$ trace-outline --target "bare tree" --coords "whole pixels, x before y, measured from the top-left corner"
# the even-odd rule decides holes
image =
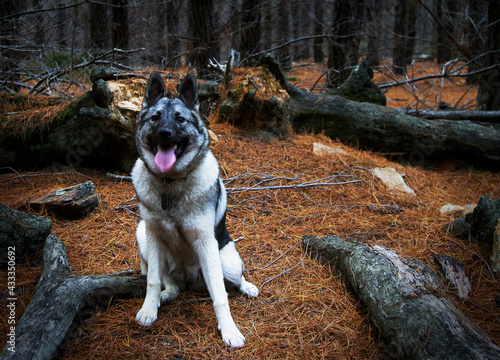
[[[458,6],[456,0],[436,0],[436,16],[439,22],[436,35],[438,44],[437,51],[437,61],[440,63],[444,63],[449,60],[453,59],[458,49],[453,50],[455,47],[453,43],[450,44],[450,38],[454,38],[454,32]]]
[[[487,17],[487,6],[484,5],[475,0],[468,0],[465,17],[465,26],[466,52],[471,61],[467,71],[472,72],[481,69],[482,63],[480,55],[484,53],[485,45],[485,40],[484,42]],[[469,76],[467,79],[467,84],[477,84],[479,80],[477,76]]]
[[[109,18],[108,13],[108,8],[106,4],[95,2],[91,2],[88,4],[89,8],[89,13],[90,19],[89,23],[90,31],[90,47],[99,50],[107,50],[110,44],[109,39],[109,33],[108,22]]]
[[[128,49],[129,45],[129,38],[128,15],[128,0],[113,0],[112,15],[112,47],[120,49]],[[124,61],[123,60],[123,55],[120,60]]]
[[[215,32],[216,16],[212,0],[190,0],[190,14],[189,19],[193,37],[193,49],[197,72],[199,77],[203,78],[209,75],[207,68],[210,59],[214,58],[219,59],[219,50]]]
[[[248,56],[259,51],[261,28],[261,15],[260,0],[243,0],[241,7],[241,51],[243,59],[248,58]],[[252,59],[253,63],[257,59]]]
[[[17,67],[18,57],[18,53],[14,50],[17,40],[19,29],[17,16],[7,17],[19,13],[19,2],[16,0],[2,0],[0,3],[0,12],[4,18],[0,22],[0,68],[4,76],[3,75],[4,84],[0,87],[4,87],[8,86],[18,92],[19,86],[15,84],[19,77],[17,73],[11,71]]]
[[[496,110],[500,110],[500,69],[498,66],[500,62],[500,0],[490,0],[488,8],[488,27],[487,34],[486,53],[484,57],[484,67],[493,67],[491,71],[483,73],[479,80],[479,89],[477,99],[477,106],[478,110],[486,110],[491,111]]]
[[[324,30],[325,14],[325,8],[324,4],[322,0],[314,0],[314,35],[318,36],[323,34]],[[324,62],[324,57],[323,48],[324,38],[318,37],[314,39],[313,51],[314,53],[314,61],[320,63]]]
[[[406,73],[406,66],[410,64],[414,56],[414,52],[416,29],[415,27],[417,15],[417,11],[416,2],[412,0],[408,1],[404,0],[397,0],[395,4],[394,13],[394,36],[393,59],[393,71],[398,74],[402,74]]]
[[[326,86],[329,88],[335,88],[342,84],[347,78],[351,70],[358,63],[360,34],[364,0],[359,0],[355,1],[349,0],[336,0],[334,5],[333,14],[333,21],[330,42],[328,65],[329,69]]]
[[[282,44],[288,42],[290,39],[290,13],[289,2],[286,0],[279,0],[277,9],[278,13],[278,42]],[[290,68],[291,64],[290,53],[290,47],[282,47],[275,52],[279,61],[284,69]]]
[[[180,14],[179,16],[180,5],[178,1],[170,1],[166,4],[167,6],[166,13],[167,17],[166,26],[167,33],[165,34],[167,38],[167,56],[168,62],[166,62],[176,68],[180,63],[178,56],[180,52],[179,30]]]

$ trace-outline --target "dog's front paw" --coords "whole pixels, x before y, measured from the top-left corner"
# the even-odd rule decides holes
[[[143,306],[136,316],[136,321],[141,325],[147,327],[157,320],[157,309],[150,309]]]
[[[237,328],[236,327],[230,331],[221,331],[222,336],[224,343],[232,348],[239,348],[244,346],[245,342],[245,338]]]
[[[254,298],[258,296],[259,292],[258,288],[254,285],[249,282],[243,280],[240,286],[240,291],[244,294],[251,298]]]

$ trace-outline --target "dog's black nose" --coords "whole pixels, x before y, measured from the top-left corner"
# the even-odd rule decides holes
[[[161,140],[168,140],[172,137],[173,133],[172,130],[168,129],[169,128],[159,129],[159,136]]]

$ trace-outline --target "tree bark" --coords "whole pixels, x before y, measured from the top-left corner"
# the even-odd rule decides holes
[[[289,19],[290,15],[289,2],[286,0],[279,0],[278,13],[278,21],[279,25],[278,30],[278,41],[281,43],[285,43],[290,40],[290,25]],[[286,46],[281,48],[276,51],[276,55],[280,63],[283,68],[287,69],[291,67],[290,51],[290,47]]]
[[[241,51],[242,59],[246,59],[247,64],[252,64],[255,60],[249,61],[248,56],[259,51],[260,39],[260,24],[261,20],[260,9],[260,1],[252,0],[243,0],[241,7]]]
[[[412,259],[402,259],[394,252],[379,246],[369,247],[358,242],[349,243],[334,235],[323,238],[308,236],[303,237],[304,245],[312,250],[312,256],[319,257],[323,263],[334,262],[352,288],[367,308],[371,319],[387,342],[394,358],[415,359],[496,359],[500,357],[500,348],[447,299],[439,295],[445,293],[438,291],[441,287],[439,277],[422,263]]]
[[[362,13],[364,0],[351,1],[349,0],[337,0],[334,4],[333,15],[334,13],[332,37],[329,52],[328,67],[329,69],[326,86],[329,88],[335,88],[341,85],[348,77],[353,67],[358,64],[360,35]]]
[[[313,35],[323,35],[324,29],[325,17],[324,15],[325,11],[325,7],[322,0],[314,0],[314,20]],[[313,46],[314,61],[318,63],[324,63],[323,42],[323,38],[319,38],[314,39]]]
[[[489,72],[482,74],[479,80],[479,89],[477,97],[477,109],[491,111],[500,110],[500,68],[495,68]],[[490,0],[488,8],[488,22],[487,41],[486,48],[487,52],[485,56],[484,65],[486,67],[500,63],[500,39],[498,35],[500,32],[500,0]]]
[[[168,62],[174,69],[180,66],[180,59],[178,59],[178,55],[180,52],[180,42],[177,34],[179,33],[179,25],[180,19],[179,8],[180,4],[176,1],[171,1],[166,4],[167,13],[166,16],[167,20],[166,24],[167,34],[167,58]]]
[[[19,31],[18,18],[13,16],[12,18],[0,20],[0,72],[8,74],[6,84],[0,87],[0,89],[5,88],[9,88],[16,92],[20,91],[20,87],[16,84],[19,79],[19,75],[16,70],[19,63],[19,54],[16,49],[17,45]],[[0,1],[0,13],[4,16],[15,14],[19,12],[21,5],[19,1],[15,0],[6,0],[4,1]]]
[[[112,15],[113,24],[112,29],[112,44],[113,48],[128,49],[129,38],[128,17],[128,0],[113,0]]]
[[[88,4],[89,8],[90,16],[89,27],[90,25],[90,47],[99,50],[104,50],[108,49],[109,45],[108,13],[108,9],[106,5],[99,3],[95,3],[93,2]]]
[[[412,63],[414,51],[416,31],[415,24],[416,24],[417,10],[415,1],[398,0],[396,3],[394,13],[394,36],[393,61],[394,73],[401,75],[406,74],[406,66]]]
[[[321,132],[330,137],[348,144],[359,145],[363,148],[385,152],[402,152],[408,154],[410,162],[415,165],[419,165],[422,161],[435,156],[450,155],[473,159],[473,163],[493,168],[500,167],[500,129],[486,127],[467,121],[441,120],[429,121],[409,116],[397,110],[369,103],[360,103],[348,100],[336,95],[317,94],[303,92],[289,83],[276,62],[271,56],[264,56],[261,61],[277,79],[290,96],[288,116],[295,129],[305,129],[310,131]]]
[[[190,0],[190,16],[188,16],[193,33],[193,43],[197,73],[200,78],[203,78],[210,74],[207,69],[209,61],[211,58],[219,59],[219,50],[217,40],[215,37],[215,31],[216,15],[214,9],[212,0]]]
[[[373,66],[379,66],[381,61],[382,54],[380,53],[382,46],[379,31],[380,31],[378,23],[381,14],[383,9],[379,1],[375,0],[368,0],[366,3],[365,12],[366,16],[365,29],[365,33],[367,37],[367,49],[366,60]]]
[[[437,62],[441,64],[446,62],[451,59],[453,59],[455,54],[460,50],[456,46],[456,42],[454,34],[457,10],[457,2],[454,0],[438,0],[436,3],[436,15],[439,22],[438,24],[436,33],[437,37],[436,41],[438,45],[437,48]]]
[[[15,330],[15,352],[10,351],[8,342],[0,358],[5,359],[51,359],[56,357],[59,351],[65,348],[74,327],[73,323],[77,314],[81,316],[83,311],[89,314],[94,312],[96,306],[107,307],[114,297],[127,298],[139,296],[145,291],[145,284],[140,277],[120,277],[104,275],[94,276],[70,276],[65,246],[57,236],[52,234],[47,237],[44,247],[44,270],[37,286],[35,295],[30,304],[17,324]]]

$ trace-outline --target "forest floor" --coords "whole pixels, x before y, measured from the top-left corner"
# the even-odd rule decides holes
[[[233,317],[247,340],[245,347],[233,351],[223,344],[217,326],[212,304],[205,293],[186,291],[172,302],[160,308],[158,322],[144,329],[135,322],[135,315],[142,305],[143,298],[113,301],[106,309],[96,309],[96,314],[81,323],[81,332],[59,356],[63,359],[116,359],[167,358],[203,359],[267,359],[299,358],[318,359],[376,359],[386,357],[383,341],[371,322],[365,309],[332,265],[327,267],[305,254],[300,244],[303,235],[335,234],[346,240],[385,246],[403,256],[416,258],[440,274],[438,266],[432,258],[437,254],[453,256],[463,264],[473,287],[470,299],[460,300],[451,287],[448,295],[462,311],[494,340],[500,344],[500,309],[493,300],[500,292],[500,284],[489,270],[489,249],[477,243],[458,239],[444,232],[441,228],[454,219],[453,215],[441,215],[439,209],[446,204],[464,205],[478,202],[481,195],[500,198],[500,174],[471,169],[443,170],[416,168],[390,161],[379,154],[348,147],[320,135],[297,134],[283,141],[271,141],[212,120],[211,127],[219,139],[212,144],[212,150],[219,161],[222,175],[229,190],[227,227],[237,246],[246,267],[246,278],[260,288],[259,298],[249,299],[233,291],[229,292]],[[58,174],[46,169],[38,172],[0,175],[0,202],[17,209],[31,211],[27,203],[47,192],[91,179],[100,195],[100,206],[85,218],[71,221],[61,220],[46,212],[39,213],[53,220],[52,230],[66,245],[72,275],[107,274],[140,269],[135,237],[137,219],[132,183],[110,179],[102,169],[78,169]],[[413,104],[432,106],[440,99],[456,107],[472,101],[477,90],[447,81],[441,90],[441,80],[401,90],[393,88],[387,94],[389,107],[403,107]],[[242,184],[254,184],[265,177],[275,184],[299,183],[328,177],[337,174],[341,180],[358,179],[362,181],[341,185],[312,187],[299,190],[289,189],[237,192],[231,190]],[[42,267],[34,263],[16,268],[18,298],[16,313],[18,320],[32,298]],[[390,192],[371,175],[370,168],[394,166],[417,196],[402,195]],[[288,75],[298,78],[299,86],[309,89],[323,71],[319,65],[293,69]],[[343,149],[346,154],[318,157],[312,152],[314,142]],[[385,215],[375,211],[369,205],[397,205],[404,211]],[[416,63],[415,73],[440,71],[433,63]],[[7,323],[0,322],[0,347],[6,343]],[[0,298],[0,318],[6,318],[5,295]],[[380,73],[376,73],[375,81],[392,81]],[[415,93],[427,95],[416,100]],[[0,278],[7,276],[2,269]]]

